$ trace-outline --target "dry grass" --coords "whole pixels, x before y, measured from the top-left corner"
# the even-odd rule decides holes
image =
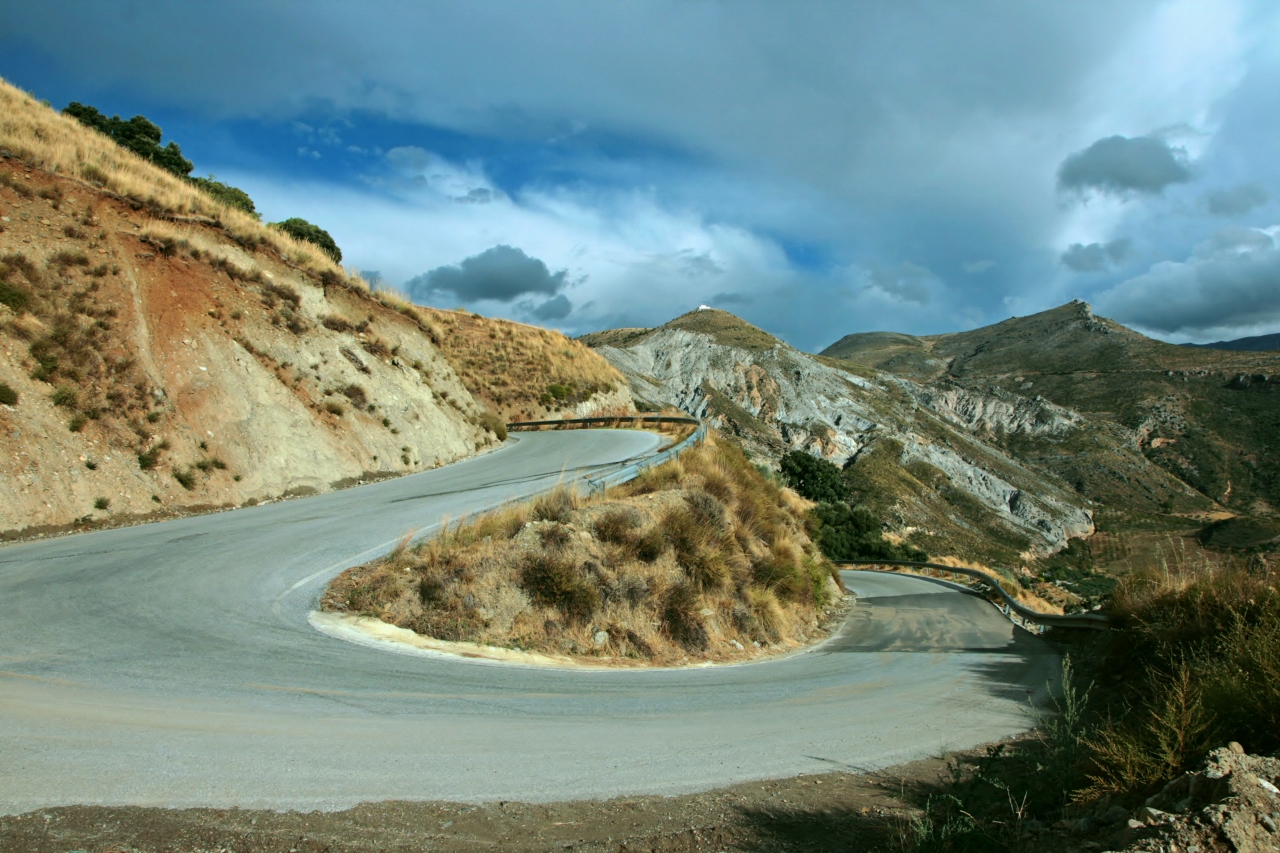
[[[571,413],[578,404],[590,401],[595,395],[626,387],[625,379],[607,361],[585,345],[557,332],[502,319],[488,318],[466,312],[424,308],[420,309],[439,331],[441,350],[473,397],[481,400],[505,421],[542,419],[556,414]],[[623,411],[600,414],[628,414]]]
[[[328,274],[348,285],[368,290],[368,285],[356,275],[334,263],[321,249],[266,225],[241,210],[224,205],[191,184],[115,144],[111,139],[38,102],[34,97],[0,79],[0,147],[34,167],[88,184],[120,197],[158,217],[189,217],[221,226],[233,240],[248,250],[267,246],[291,264],[318,275]]]
[[[759,474],[734,446],[711,442],[658,469],[645,483],[636,482],[588,500],[563,487],[527,503],[448,526],[441,535],[340,575],[325,596],[326,609],[363,613],[434,638],[551,653],[668,664],[692,660],[731,660],[803,644],[821,632],[839,593],[830,568],[807,537],[794,499]]]
[[[1209,750],[1237,740],[1253,753],[1268,754],[1280,747],[1280,590],[1264,561],[1252,571],[1226,569],[1208,564],[1175,564],[1131,574],[1122,580],[1108,605],[1116,625],[1103,660],[1102,674],[1119,685],[1109,714],[1086,741],[1092,764],[1088,784],[1078,795],[1084,801],[1107,795],[1144,795],[1200,763]]]

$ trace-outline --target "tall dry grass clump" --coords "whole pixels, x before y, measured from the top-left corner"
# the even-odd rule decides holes
[[[1092,765],[1082,797],[1148,793],[1179,774],[1195,768],[1210,750],[1236,740],[1252,752],[1267,755],[1280,748],[1280,596],[1274,576],[1208,566],[1144,571],[1122,579],[1109,607],[1116,625],[1103,663],[1103,674],[1123,687],[1110,715],[1087,740]]]
[[[598,658],[662,663],[742,658],[804,643],[821,633],[841,594],[832,572],[804,531],[803,505],[766,479],[731,445],[711,442],[601,497],[586,499],[564,486],[525,504],[448,526],[441,535],[339,576],[325,595],[326,609],[366,614],[437,639]]]

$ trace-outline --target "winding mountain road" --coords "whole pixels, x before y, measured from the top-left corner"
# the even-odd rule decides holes
[[[679,793],[748,779],[886,765],[990,740],[1027,728],[1030,698],[1040,698],[1059,661],[1047,645],[1015,629],[984,601],[945,584],[901,576],[846,571],[846,582],[861,598],[839,635],[810,653],[749,665],[662,671],[566,671],[397,654],[321,635],[307,621],[327,579],[388,549],[402,533],[543,489],[565,474],[575,476],[655,449],[657,437],[640,431],[605,430],[524,434],[503,450],[437,470],[339,492],[232,512],[0,547],[0,814],[74,803],[322,809],[381,799],[548,800],[640,793]]]

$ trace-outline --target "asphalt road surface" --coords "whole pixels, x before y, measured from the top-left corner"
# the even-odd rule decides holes
[[[307,622],[327,579],[390,548],[403,533],[548,487],[553,481],[654,450],[656,437],[649,433],[603,430],[523,434],[511,447],[449,467],[354,489],[248,509],[0,548],[0,814],[71,803],[329,809],[375,800],[553,800],[639,793],[681,793],[745,780],[844,769],[871,769],[995,739],[1024,729],[1060,662],[1048,646],[1016,629],[983,600],[944,584],[902,576],[846,571],[846,583],[861,598],[838,636],[809,654],[738,666],[661,671],[575,672],[396,654],[320,634]]]

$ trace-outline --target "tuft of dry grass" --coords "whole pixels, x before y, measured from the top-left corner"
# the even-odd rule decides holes
[[[821,633],[840,595],[832,570],[805,534],[802,509],[760,474],[734,446],[712,441],[667,464],[642,488],[619,487],[601,496],[583,498],[564,485],[532,501],[442,527],[440,535],[345,573],[333,582],[324,599],[326,609],[367,614],[433,637],[551,653],[670,664],[692,659],[731,660],[796,646]],[[749,507],[750,525],[741,520],[742,507]]]

